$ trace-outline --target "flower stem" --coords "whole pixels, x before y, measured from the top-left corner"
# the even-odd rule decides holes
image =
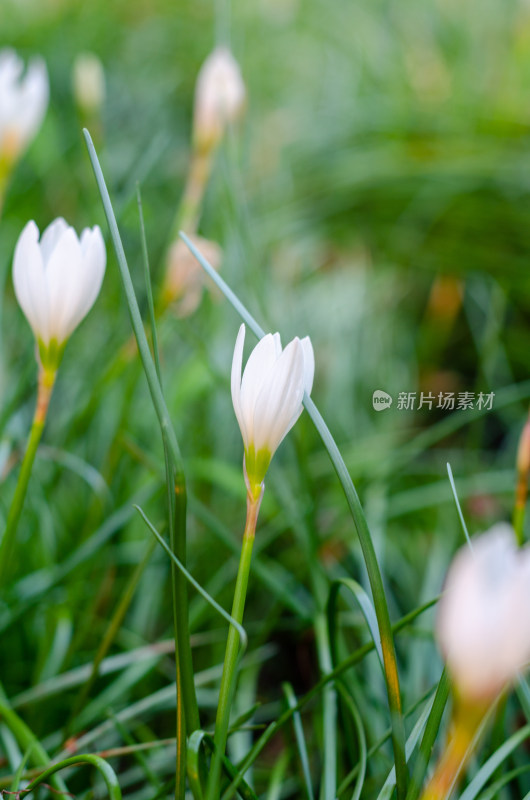
[[[228,635],[219,698],[214,737],[215,751],[212,758],[207,790],[207,800],[216,800],[220,793],[220,778],[222,757],[225,751],[228,732],[230,714],[235,686],[234,678],[238,659],[239,642],[240,636],[237,629],[231,624]],[[235,621],[241,624],[243,618],[256,525],[263,492],[256,497],[249,491],[247,495],[247,514],[239,566],[236,583],[231,615]]]
[[[7,191],[8,180],[10,175],[10,164],[6,156],[0,153],[0,217],[1,217],[6,193]]]
[[[446,800],[451,794],[472,751],[472,746],[479,727],[484,715],[484,710],[481,706],[469,705],[456,698],[447,744],[431,778],[422,795],[420,800]]]
[[[37,401],[35,413],[25,454],[22,463],[17,484],[8,515],[5,529],[0,546],[0,586],[4,586],[10,569],[14,543],[17,528],[21,513],[34,460],[45,422],[56,375],[56,371],[51,371],[41,368],[39,374]]]
[[[524,522],[528,488],[528,480],[530,469],[530,413],[520,435],[516,462],[517,472],[517,477],[514,508],[513,513],[513,526],[516,534],[516,538],[519,546],[524,545]]]
[[[172,578],[174,602],[174,613],[178,669],[182,686],[186,729],[189,736],[200,727],[200,723],[194,683],[194,676],[189,632],[188,609],[188,592],[187,581],[184,575],[172,563]],[[177,473],[175,477],[174,487],[175,491],[175,505],[174,509],[175,523],[170,529],[171,540],[170,544],[173,551],[182,564],[186,565],[186,511],[187,501],[186,488],[183,474]]]

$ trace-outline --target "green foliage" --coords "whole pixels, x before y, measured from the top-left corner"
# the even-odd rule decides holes
[[[252,562],[244,624],[247,637],[224,769],[223,796],[264,797],[391,798],[395,781],[392,736],[399,752],[401,719],[390,716],[377,630],[393,630],[410,779],[407,800],[414,800],[445,739],[448,684],[432,637],[434,610],[448,563],[464,537],[446,464],[471,536],[512,513],[516,444],[528,407],[529,226],[527,221],[530,64],[530,11],[526,2],[428,0],[357,2],[346,0],[217,0],[90,0],[0,0],[0,45],[45,58],[52,90],[44,126],[9,180],[0,220],[0,528],[5,527],[33,415],[37,380],[32,335],[15,301],[10,274],[14,244],[28,218],[42,228],[61,214],[77,228],[100,223],[107,242],[108,270],[97,304],[66,346],[18,528],[13,566],[0,592],[1,679],[0,728],[1,788],[22,787],[53,761],[63,762],[49,783],[80,798],[108,796],[145,800],[170,796],[175,790],[175,662],[170,557],[163,547],[150,548],[151,536],[135,505],[164,537],[169,533],[167,478],[182,466],[187,488],[187,570],[202,590],[190,585],[190,636],[201,729],[191,736],[187,755],[188,779],[196,797],[204,790],[228,624],[217,608],[230,609],[245,516],[241,439],[230,401],[229,374],[239,317],[205,275],[202,303],[193,315],[179,319],[169,309],[151,325],[189,160],[194,85],[199,67],[217,39],[229,36],[248,88],[247,112],[218,149],[198,233],[223,247],[222,278],[266,330],[280,330],[283,339],[310,334],[316,353],[315,403],[327,423],[327,444],[341,461],[333,463],[306,411],[269,467]],[[522,682],[500,711],[494,734],[486,732],[464,782],[463,797],[517,800],[529,794],[527,685]],[[81,129],[91,131],[109,190],[139,310],[135,319],[155,398],[156,413],[131,335],[128,308]],[[101,120],[85,119],[75,106],[71,85],[74,58],[84,50],[97,53],[105,69],[107,92]],[[495,392],[492,411],[437,409],[438,394]],[[154,298],[149,298],[136,194],[139,181]],[[376,413],[371,396],[379,388],[393,395],[392,408]],[[415,410],[398,409],[398,392],[417,393]],[[373,550],[367,563],[355,529],[359,524]],[[421,392],[435,396],[432,409],[417,407]],[[171,456],[167,473],[162,427]]]

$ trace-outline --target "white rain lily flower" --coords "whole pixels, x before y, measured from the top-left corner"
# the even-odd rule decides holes
[[[105,73],[101,60],[93,53],[86,52],[78,55],[74,61],[72,79],[74,97],[78,106],[84,114],[91,115],[100,112],[105,99],[106,89]]]
[[[22,76],[24,64],[13,49],[0,50],[0,160],[4,160],[11,164],[17,159],[35,135],[41,124],[48,104],[49,90],[47,71],[43,60],[37,57],[29,63],[26,74]]]
[[[282,350],[279,333],[268,334],[261,339],[252,352],[241,377],[245,324],[240,327],[234,350],[231,378],[232,401],[244,443],[246,477],[250,491],[255,495],[259,492],[272,457],[282,440],[293,426],[303,410],[302,403],[304,392],[311,393],[314,374],[314,353],[309,336],[303,339],[295,338]]]
[[[104,241],[99,226],[83,230],[80,239],[72,227],[68,226],[64,219],[58,218],[44,232],[39,243],[39,229],[32,220],[23,229],[16,246],[13,265],[13,278],[16,297],[29,322],[37,341],[42,365],[51,369],[57,368],[67,339],[91,308],[100,290],[106,266],[106,253]]]
[[[473,540],[473,550],[466,546],[460,550],[450,567],[437,618],[437,638],[459,696],[471,702],[489,703],[499,694],[507,683],[514,680],[518,671],[530,660],[530,551],[526,548],[518,551],[512,527],[506,524],[498,524],[485,534]]]
[[[217,47],[208,57],[200,69],[196,84],[194,112],[194,134],[196,142],[199,148],[209,149],[215,146],[222,137],[226,124],[235,121],[241,113],[245,105],[246,92],[240,68],[229,49],[225,47]]]

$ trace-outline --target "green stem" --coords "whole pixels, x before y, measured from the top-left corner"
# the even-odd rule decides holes
[[[174,583],[176,643],[179,656],[178,661],[182,676],[186,721],[186,728],[189,735],[200,728],[200,722],[195,692],[194,677],[190,639],[188,613],[188,590],[186,578],[173,563],[172,578]],[[181,563],[186,567],[186,513],[187,503],[186,488],[183,475],[177,473],[174,484],[175,496],[174,516],[175,522],[174,526],[170,527],[171,537],[171,548]]]
[[[382,577],[374,547],[362,507],[350,475],[338,448],[328,428],[316,406],[307,393],[304,397],[304,405],[324,443],[344,492],[351,513],[361,546],[371,588],[381,641],[392,733],[392,742],[396,772],[397,800],[404,800],[407,791],[408,773],[405,750],[405,735],[396,655],[390,619]],[[226,283],[216,272],[186,235],[181,231],[181,237],[207,273],[258,338],[264,337],[265,332]]]
[[[26,451],[22,463],[17,484],[8,515],[5,529],[0,546],[0,586],[4,587],[9,572],[14,573],[11,563],[15,537],[37,449],[42,435],[50,399],[55,379],[56,373],[40,368],[37,403]]]
[[[323,771],[321,793],[321,797],[327,800],[336,797],[337,753],[337,699],[334,683],[328,683],[323,690],[323,747],[324,751],[323,760]],[[319,613],[315,620],[315,633],[317,644],[320,668],[324,676],[329,674],[333,668],[328,630],[326,624],[326,617],[325,613]]]
[[[207,790],[207,800],[216,800],[220,794],[220,781],[222,761],[226,746],[231,708],[235,687],[234,680],[238,658],[240,635],[236,627],[231,625],[228,635],[219,698],[214,737],[215,751],[212,758]],[[232,618],[238,623],[242,624],[248,583],[252,551],[254,541],[256,524],[262,497],[263,490],[257,498],[249,491],[247,495],[247,514],[240,559],[231,614]]]
[[[0,216],[1,218],[5,198],[7,191],[8,180],[10,175],[10,164],[6,158],[0,154]]]
[[[514,508],[512,521],[514,529],[516,536],[516,540],[519,547],[522,547],[524,543],[524,528],[525,510],[525,506],[516,504]]]

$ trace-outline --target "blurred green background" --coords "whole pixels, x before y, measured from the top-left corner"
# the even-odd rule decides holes
[[[83,123],[72,93],[72,66],[79,52],[95,52],[105,69],[106,93],[101,122],[92,129],[142,308],[146,308],[135,187],[140,182],[154,288],[162,281],[163,261],[188,168],[194,85],[201,64],[217,42],[230,43],[249,91],[246,115],[227,135],[217,155],[199,232],[223,247],[222,275],[264,327],[290,337],[310,334],[316,354],[315,400],[338,442],[367,511],[395,619],[438,593],[450,557],[463,538],[445,468],[450,461],[469,530],[475,532],[511,515],[516,445],[527,411],[530,295],[528,202],[530,198],[530,4],[522,0],[425,0],[353,2],[346,0],[191,1],[97,0],[82,4],[60,0],[0,0],[0,47],[13,47],[25,58],[43,55],[50,75],[50,106],[41,130],[12,177],[0,225],[1,322],[0,407],[0,514],[7,514],[34,408],[36,379],[32,335],[14,299],[10,272],[14,243],[29,218],[42,229],[59,215],[78,229],[100,223],[107,239],[108,263],[102,294],[66,349],[18,534],[19,563],[0,605],[1,679],[7,694],[51,752],[59,752],[63,734],[86,734],[83,750],[172,735],[172,689],[158,697],[174,678],[169,644],[163,657],[142,649],[172,636],[169,565],[161,549],[149,561],[110,652],[125,663],[99,678],[75,720],[67,721],[106,626],[149,543],[149,534],[131,505],[138,502],[162,530],[165,515],[162,448],[147,388],[136,359],[119,369],[110,367],[130,337],[128,313],[99,198],[81,133]],[[279,681],[290,680],[298,693],[308,690],[318,673],[311,622],[320,601],[314,587],[342,574],[366,579],[356,536],[333,469],[309,419],[304,415],[275,458],[268,476],[246,616],[251,659],[241,679],[240,714],[258,700],[257,724],[276,716],[281,700]],[[218,294],[207,291],[197,312],[184,320],[166,313],[159,326],[164,388],[186,465],[190,496],[189,565],[194,575],[223,606],[229,608],[244,514],[241,439],[231,405],[228,379],[239,318]],[[432,617],[427,615],[397,643],[407,708],[439,677],[440,665],[431,637]],[[221,663],[226,632],[223,621],[192,591],[192,623],[197,671]],[[492,411],[402,410],[396,404],[399,392],[495,392]],[[384,730],[384,689],[371,656],[357,673],[357,692],[370,743]],[[150,797],[144,765],[125,757],[115,765],[131,795]],[[205,722],[213,720],[218,676],[204,675],[200,697]],[[344,606],[346,636],[352,647],[366,636],[358,610]],[[161,780],[171,774],[171,748],[154,750],[146,768]],[[395,398],[391,409],[374,412],[371,393],[382,388]],[[262,760],[264,774],[291,742],[287,733]],[[319,753],[318,707],[305,720],[312,746]],[[374,785],[392,762],[384,747],[371,768]],[[296,766],[284,794],[298,796]],[[249,743],[248,732],[232,744],[237,757]]]

